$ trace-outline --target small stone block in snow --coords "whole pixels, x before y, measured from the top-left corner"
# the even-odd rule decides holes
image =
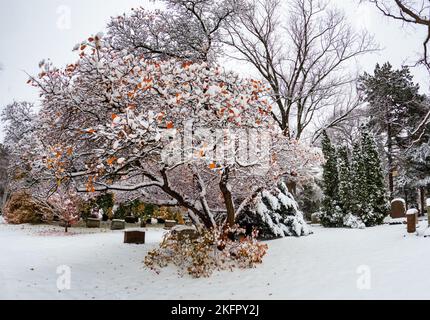
[[[87,229],[88,228],[100,228],[101,223],[100,219],[92,218],[88,218],[86,222]]]
[[[128,216],[126,217],[125,218],[125,222],[130,224],[134,224],[138,222],[138,219],[136,217],[132,216]]]
[[[321,214],[320,212],[316,212],[311,215],[311,223],[314,224],[319,224],[321,223],[321,219],[320,218]]]
[[[429,209],[430,205],[430,198],[427,198],[426,201],[426,205]]]
[[[124,234],[124,243],[129,244],[145,244],[145,232],[141,231],[126,231]]]
[[[124,230],[125,228],[125,222],[126,224],[125,220],[113,219],[115,220],[112,220],[111,226],[111,230]]]
[[[416,209],[409,209],[406,213],[406,215],[416,215],[418,214],[418,210]]]
[[[165,223],[165,227],[166,229],[170,229],[176,226],[177,225],[176,221],[172,220],[166,220]]]
[[[388,224],[392,225],[405,224],[407,223],[406,218],[399,218],[395,219],[391,218],[388,220]]]
[[[410,233],[415,233],[416,231],[417,220],[417,216],[418,210],[414,209],[411,209],[407,211],[407,232]]]
[[[194,240],[198,238],[199,235],[195,227],[189,226],[180,225],[173,227],[171,231],[172,233],[173,234],[177,234],[179,242],[180,241],[182,241],[186,239]]]

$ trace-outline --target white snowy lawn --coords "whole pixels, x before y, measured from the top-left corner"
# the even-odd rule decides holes
[[[122,232],[84,233],[67,236],[51,234],[51,230],[62,230],[46,226],[11,226],[0,223],[0,299],[191,299],[405,299],[430,299],[429,281],[430,255],[430,239],[419,236],[406,236],[405,225],[384,226],[362,230],[312,228],[315,234],[302,238],[288,238],[269,242],[269,252],[263,264],[255,269],[226,272],[219,272],[209,279],[180,278],[174,268],[167,268],[158,275],[144,268],[143,261],[146,252],[156,246],[164,230],[148,229],[146,245],[124,245]],[[71,267],[71,289],[62,291],[57,290],[57,268],[60,264]],[[359,289],[357,282],[370,271],[371,289]],[[424,232],[427,223],[423,221],[419,232]]]

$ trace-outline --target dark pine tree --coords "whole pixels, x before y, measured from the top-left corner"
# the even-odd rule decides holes
[[[380,158],[378,152],[375,140],[366,130],[363,130],[361,134],[362,166],[364,169],[364,175],[363,180],[365,183],[365,190],[366,198],[362,204],[361,220],[368,226],[381,225],[388,212],[388,203],[387,192]]]
[[[359,90],[364,94],[365,100],[368,104],[368,109],[369,125],[373,132],[377,134],[381,137],[381,150],[385,150],[385,158],[387,167],[390,195],[392,198],[395,191],[394,180],[394,173],[401,157],[401,152],[405,145],[404,136],[407,131],[415,126],[417,119],[421,119],[429,111],[425,105],[425,97],[419,94],[419,86],[413,82],[413,78],[408,67],[403,67],[399,70],[394,70],[390,63],[386,63],[381,66],[377,64],[373,75],[365,73],[359,80]]]
[[[366,202],[368,195],[367,189],[365,181],[365,175],[366,167],[362,152],[360,141],[354,143],[352,152],[351,161],[350,173],[351,181],[351,212],[355,215],[362,216],[364,210],[363,206]]]
[[[322,148],[326,162],[323,166],[323,180],[322,187],[324,195],[323,205],[322,203],[321,222],[324,227],[339,227],[343,226],[343,217],[344,215],[340,207],[339,190],[339,186],[338,165],[336,149],[332,144],[326,132],[323,133]]]
[[[348,150],[347,146],[340,146],[337,152],[338,166],[338,178],[339,182],[338,191],[340,207],[345,214],[351,213],[352,202],[351,200],[353,196],[351,186],[351,177],[349,160],[348,155]]]

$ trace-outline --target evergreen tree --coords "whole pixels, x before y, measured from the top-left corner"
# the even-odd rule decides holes
[[[387,164],[389,185],[389,189],[391,194],[395,191],[393,173],[401,158],[401,152],[409,142],[404,139],[405,132],[411,132],[428,112],[428,105],[425,101],[425,97],[419,93],[419,86],[413,82],[413,78],[408,67],[403,67],[399,70],[394,70],[388,62],[381,66],[377,63],[373,75],[365,73],[359,80],[359,89],[364,95],[365,101],[369,103],[367,112],[369,120],[369,125],[372,130],[381,137],[381,148],[385,153],[385,159]]]
[[[362,152],[361,145],[359,141],[354,144],[351,159],[350,175],[351,179],[351,211],[354,215],[361,216],[364,208],[361,206],[366,202],[367,196],[367,190],[365,180],[365,165]]]
[[[312,233],[304,219],[303,214],[299,209],[297,202],[289,191],[285,183],[280,183],[276,189],[271,192],[267,191],[263,191],[257,201],[256,205],[250,205],[238,215],[235,222],[249,232],[255,227],[259,232],[259,237],[266,240],[284,237],[293,236],[297,237],[306,236]]]
[[[403,185],[406,189],[413,190],[417,188],[429,188],[430,184],[429,174],[430,170],[430,123],[423,129],[425,129],[420,138],[410,143],[408,147],[403,154],[400,169],[400,179]],[[430,102],[429,107],[430,109]]]
[[[351,192],[351,183],[350,168],[348,156],[348,150],[347,146],[341,146],[337,152],[338,165],[337,170],[338,168],[338,177],[339,183],[338,190],[339,200],[340,206],[344,213],[346,214],[351,212],[351,208],[352,204],[351,200],[353,196]]]
[[[386,189],[382,167],[375,140],[370,135],[367,131],[363,130],[361,139],[362,158],[364,170],[364,174],[365,188],[364,193],[367,199],[362,199],[365,201],[362,205],[362,211],[360,217],[367,226],[374,226],[382,223],[388,211],[388,201],[386,191]]]
[[[323,180],[323,186],[324,198],[321,219],[323,226],[328,227],[349,227],[374,226],[382,223],[388,211],[388,202],[385,183],[380,159],[375,141],[365,129],[361,129],[360,141],[355,142],[350,159],[349,156],[350,150],[345,146],[341,146],[336,149],[332,144],[326,133],[324,133],[323,144],[323,150],[326,160],[324,167]]]
[[[323,134],[322,147],[323,153],[326,161],[323,167],[323,187],[324,197],[321,215],[321,222],[324,227],[339,227],[343,226],[343,217],[344,215],[340,207],[339,194],[339,187],[338,164],[336,150],[332,144],[325,130]]]

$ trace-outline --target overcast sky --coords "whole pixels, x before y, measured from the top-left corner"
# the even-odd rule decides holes
[[[93,34],[103,30],[110,16],[117,15],[128,11],[134,7],[142,6],[146,8],[153,8],[154,4],[148,0],[0,0],[0,64],[3,69],[0,73],[0,109],[13,101],[26,101],[37,102],[38,96],[36,90],[25,83],[29,79],[25,73],[34,74],[38,73],[38,62],[45,58],[50,58],[56,65],[61,66],[74,61],[76,57],[72,50],[75,44]],[[404,63],[411,62],[418,57],[422,49],[420,45],[423,41],[423,31],[412,27],[402,28],[401,23],[382,17],[371,5],[363,4],[359,5],[359,0],[330,0],[343,9],[350,18],[352,24],[358,28],[366,28],[375,35],[376,40],[384,50],[376,54],[367,56],[358,62],[362,70],[371,72],[377,62],[390,61],[395,67],[399,67]],[[421,83],[422,91],[427,93],[429,87],[428,74],[423,69],[414,69],[415,81]],[[0,142],[4,138],[0,126]]]

